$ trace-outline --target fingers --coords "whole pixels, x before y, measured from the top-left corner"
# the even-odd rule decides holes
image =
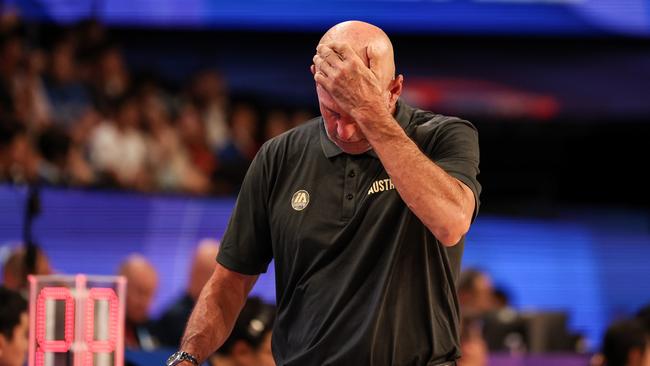
[[[315,66],[316,71],[320,71],[322,72],[327,76],[332,75],[334,72],[334,68],[332,64],[326,59],[317,54],[313,57],[313,62]]]
[[[348,43],[336,42],[331,42],[324,45],[333,51],[343,61],[353,58],[356,54]]]
[[[372,43],[366,47],[366,56],[368,59],[368,66],[375,76],[379,75],[378,64],[379,66],[378,59],[378,53],[376,49]]]

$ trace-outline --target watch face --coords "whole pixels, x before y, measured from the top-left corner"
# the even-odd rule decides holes
[[[179,360],[180,356],[180,352],[176,352],[169,357],[166,364],[168,366],[172,366],[176,364]]]

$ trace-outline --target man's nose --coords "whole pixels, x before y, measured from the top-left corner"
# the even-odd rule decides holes
[[[352,138],[355,133],[357,128],[356,124],[351,122],[339,121],[337,125],[337,133],[340,139],[345,140]]]

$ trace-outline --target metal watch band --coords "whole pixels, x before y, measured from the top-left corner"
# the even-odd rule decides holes
[[[194,356],[186,352],[182,351],[178,351],[172,355],[169,359],[167,365],[168,366],[173,366],[178,364],[183,361],[187,361],[191,362],[191,363],[196,366],[200,366],[198,362]]]

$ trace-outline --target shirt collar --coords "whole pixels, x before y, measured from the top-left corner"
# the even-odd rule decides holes
[[[320,141],[323,152],[328,159],[343,153],[343,151],[329,138],[325,129],[324,122],[321,116],[320,127]],[[406,129],[410,121],[413,111],[412,107],[408,106],[399,98],[396,104],[396,110],[394,117],[402,128]],[[373,149],[364,153],[376,158],[377,156]]]

